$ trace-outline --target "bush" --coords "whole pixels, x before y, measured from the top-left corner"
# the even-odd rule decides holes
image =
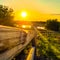
[[[48,29],[55,31],[59,31],[59,21],[58,23],[57,19],[53,20],[47,20],[45,28],[46,27]]]

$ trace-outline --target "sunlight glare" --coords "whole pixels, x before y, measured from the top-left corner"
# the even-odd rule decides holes
[[[27,13],[26,12],[22,12],[21,15],[23,18],[27,16]]]
[[[22,28],[26,28],[26,26],[24,25],[22,25]]]

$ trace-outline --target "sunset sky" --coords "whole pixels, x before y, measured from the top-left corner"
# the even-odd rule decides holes
[[[60,22],[60,0],[0,0],[0,4],[3,5],[7,6],[13,9],[15,13],[15,20],[19,20],[30,21],[46,21],[48,19],[58,19]],[[21,17],[21,12],[26,12],[27,13],[27,17],[25,18]]]

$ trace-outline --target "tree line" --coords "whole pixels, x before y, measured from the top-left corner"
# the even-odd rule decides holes
[[[47,21],[45,27],[50,30],[56,31],[60,31],[60,21],[59,23],[57,19],[50,19],[48,20]]]

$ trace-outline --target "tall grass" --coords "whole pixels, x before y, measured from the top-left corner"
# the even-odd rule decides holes
[[[57,38],[55,38],[50,35],[46,38],[47,37],[45,37],[40,33],[41,32],[36,29],[37,33],[38,33],[37,42],[37,51],[38,49],[37,54],[41,56],[41,55],[44,56],[48,57],[50,59],[56,60],[60,60],[60,45],[57,41]]]

